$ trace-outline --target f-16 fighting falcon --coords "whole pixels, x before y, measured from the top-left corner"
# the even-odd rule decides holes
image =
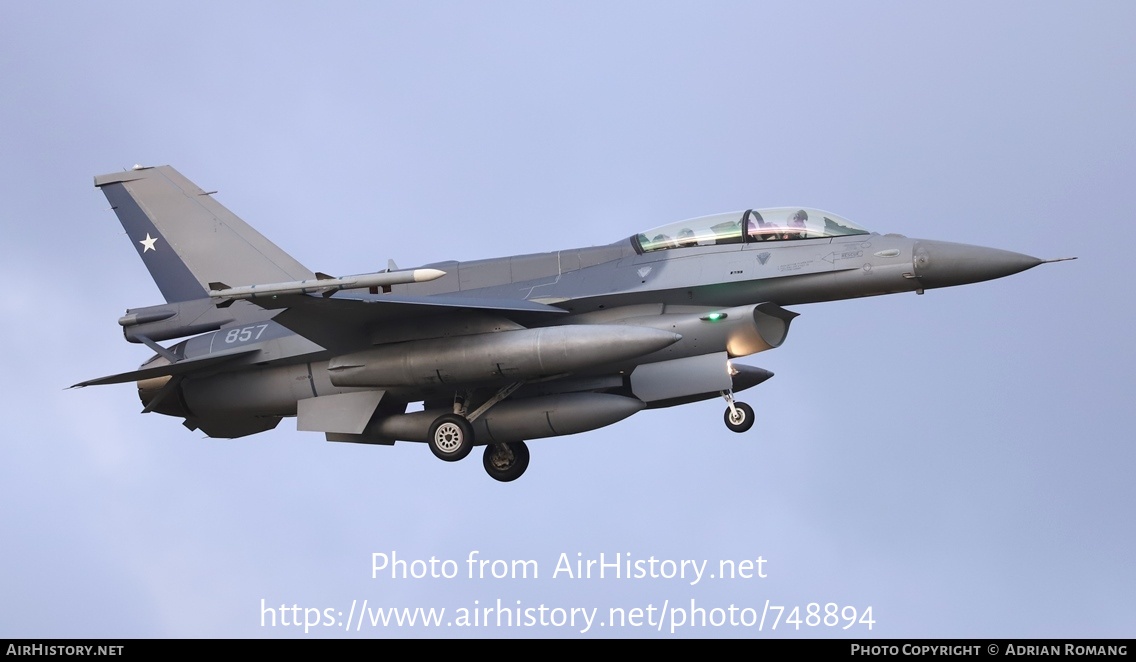
[[[78,386],[136,382],[144,410],[182,418],[186,427],[214,437],[236,438],[272,429],[285,417],[296,417],[298,430],[324,433],[328,441],[391,445],[398,441],[425,442],[439,459],[454,463],[484,445],[483,467],[496,481],[513,481],[525,472],[530,458],[526,440],[581,433],[616,423],[640,411],[723,397],[725,426],[740,434],[754,425],[754,410],[734,395],[769,379],[773,373],[732,360],[781,346],[796,315],[784,306],[947,287],[1001,278],[1048,261],[999,249],[873,233],[833,213],[800,207],[750,209],[674,222],[605,245],[466,262],[439,262],[412,269],[389,268],[374,273],[337,277],[309,270],[171,167],[137,167],[95,178],[165,299],[165,304],[130,309],[118,320],[128,341],[145,345],[156,353],[137,370],[82,382]]]

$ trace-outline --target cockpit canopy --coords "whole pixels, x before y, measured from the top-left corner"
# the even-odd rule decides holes
[[[672,223],[635,236],[631,239],[639,252],[646,252],[692,246],[824,238],[851,235],[870,234],[868,231],[837,215],[820,210],[796,207],[757,209],[713,215]]]

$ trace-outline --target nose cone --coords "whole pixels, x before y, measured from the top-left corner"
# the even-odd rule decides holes
[[[1015,274],[1043,263],[1040,258],[1003,250],[971,245],[937,241],[920,240],[914,245],[913,260],[915,273],[921,283],[927,288],[945,287],[985,281]]]

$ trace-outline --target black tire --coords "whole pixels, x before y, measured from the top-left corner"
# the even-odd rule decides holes
[[[755,417],[753,409],[747,404],[740,402],[734,402],[734,410],[728,407],[724,414],[724,421],[727,427],[733,432],[742,433],[747,431],[753,426]]]
[[[524,473],[529,464],[530,454],[526,444],[522,441],[486,445],[483,457],[483,465],[487,473],[493,478],[501,482],[509,482],[517,479]]]
[[[455,462],[468,456],[472,449],[474,440],[473,426],[463,417],[455,414],[447,414],[436,418],[429,430],[428,445],[435,456],[447,462]]]

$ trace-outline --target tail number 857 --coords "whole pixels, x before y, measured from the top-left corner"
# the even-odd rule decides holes
[[[231,329],[225,334],[224,341],[227,343],[246,342],[250,340],[258,340],[267,328],[269,324],[261,324],[259,325]]]

